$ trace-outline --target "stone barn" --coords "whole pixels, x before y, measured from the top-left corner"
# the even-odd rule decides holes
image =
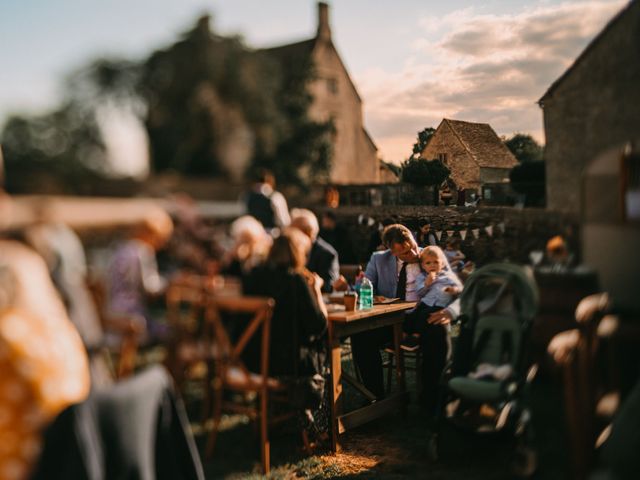
[[[451,177],[457,189],[470,190],[480,194],[481,185],[508,183],[510,171],[518,162],[489,124],[443,119],[424,149],[419,156],[427,160],[440,159],[451,171]]]
[[[640,1],[636,0],[631,2],[617,15],[609,23],[578,57],[570,68],[551,85],[539,102],[543,111],[546,142],[545,149],[547,189],[547,205],[549,209],[577,213],[580,209],[580,184],[587,162],[606,149],[637,137],[640,127]]]

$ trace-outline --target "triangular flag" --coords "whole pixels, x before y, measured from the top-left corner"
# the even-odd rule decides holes
[[[502,222],[498,224],[498,228],[500,229],[501,233],[504,233],[505,231],[505,224],[506,223]]]
[[[438,241],[440,241],[442,235],[442,231],[436,231],[435,233]]]
[[[493,234],[493,227],[494,226],[490,225],[486,227],[485,226],[485,230],[489,236],[492,236]]]
[[[454,231],[452,230],[447,230],[446,232],[448,237],[452,237],[454,233]]]
[[[467,235],[467,231],[465,230],[461,230],[460,233],[462,240],[464,241]]]
[[[472,230],[472,233],[475,238],[478,238],[479,236],[479,232],[480,230],[476,228]]]

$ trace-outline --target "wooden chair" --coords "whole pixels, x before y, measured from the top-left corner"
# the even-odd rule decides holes
[[[114,333],[120,337],[120,343],[115,352],[118,360],[115,370],[116,378],[120,379],[132,375],[135,369],[138,352],[141,338],[144,332],[144,319],[136,317],[132,315],[115,315],[107,311],[106,306],[107,292],[104,280],[94,277],[87,281],[87,286],[94,302],[100,319],[100,322],[105,334]]]
[[[214,449],[221,417],[223,410],[242,413],[259,422],[261,459],[264,474],[270,471],[270,446],[268,434],[268,404],[270,395],[276,392],[285,393],[287,387],[269,374],[270,328],[275,301],[271,298],[243,296],[237,297],[211,297],[207,298],[206,317],[212,328],[212,342],[215,349],[214,371],[212,384],[213,394],[213,425],[206,447],[206,457],[211,457]],[[250,341],[259,336],[260,346],[259,372],[250,372],[243,359],[242,355]],[[248,405],[241,404],[228,399],[225,393],[230,391],[245,394],[254,393],[257,401]],[[238,328],[237,316],[252,316],[243,328]],[[237,328],[236,335],[230,335],[230,327]]]
[[[609,300],[607,294],[595,294],[582,299],[576,310],[576,319],[578,327],[578,335],[567,356],[561,365],[564,384],[564,398],[571,452],[571,461],[574,478],[581,479],[586,478],[593,465],[595,449],[606,440],[609,425],[621,400],[620,364],[614,353],[621,348],[633,348],[640,343],[640,330],[637,319],[609,313]]]
[[[165,292],[166,312],[166,317],[171,330],[167,352],[166,364],[173,377],[178,390],[181,389],[191,367],[207,358],[208,337],[204,320],[205,314],[205,302],[207,293],[203,281],[200,277],[193,276],[171,284]]]

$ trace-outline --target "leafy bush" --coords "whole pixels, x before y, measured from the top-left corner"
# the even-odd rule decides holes
[[[428,160],[421,158],[416,159],[410,158],[401,165],[401,181],[418,186],[439,185],[450,176],[450,171],[441,161],[436,159],[432,160]]]

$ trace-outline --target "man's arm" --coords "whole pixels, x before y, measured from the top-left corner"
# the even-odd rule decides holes
[[[458,298],[448,306],[443,309],[433,313],[428,317],[428,323],[433,324],[448,324],[460,315],[460,299]]]
[[[376,259],[377,256],[374,252],[371,256],[369,261],[365,270],[365,275],[372,283],[375,294],[378,289],[378,269]]]

